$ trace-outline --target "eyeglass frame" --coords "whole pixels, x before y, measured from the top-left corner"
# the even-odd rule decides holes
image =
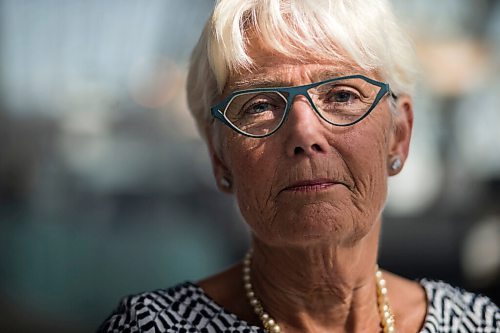
[[[286,122],[294,100],[297,95],[301,95],[306,97],[314,111],[325,121],[331,125],[343,127],[352,126],[367,117],[378,104],[385,95],[389,95],[395,99],[398,97],[390,90],[389,84],[372,79],[360,74],[351,75],[333,78],[300,86],[276,87],[257,88],[240,90],[235,91],[228,96],[221,102],[211,107],[211,115],[215,118],[239,133],[248,137],[257,138],[265,138],[277,132],[282,125]],[[308,92],[309,89],[325,84],[346,79],[361,79],[380,88],[380,89],[370,107],[361,117],[354,121],[346,124],[339,124],[333,123],[324,117],[316,106]],[[286,107],[282,119],[276,128],[268,133],[261,135],[252,134],[245,132],[237,127],[231,122],[227,118],[225,113],[229,103],[237,96],[243,94],[256,93],[259,92],[278,92],[282,97],[286,99]],[[283,94],[283,92],[289,95],[286,98]]]

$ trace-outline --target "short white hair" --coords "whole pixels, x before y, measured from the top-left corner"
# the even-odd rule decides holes
[[[218,0],[197,44],[193,50],[187,82],[188,104],[202,136],[207,137],[211,118],[210,108],[220,97],[229,78],[232,73],[252,68],[253,60],[248,53],[250,32],[271,51],[277,54],[305,61],[323,60],[355,62],[366,71],[375,71],[391,88],[396,95],[403,94],[412,95],[415,82],[415,59],[412,45],[397,23],[388,0]]]

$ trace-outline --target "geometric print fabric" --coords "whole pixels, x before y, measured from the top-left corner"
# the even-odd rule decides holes
[[[162,289],[131,296],[124,298],[118,307],[98,329],[97,333],[189,333],[266,333],[262,328],[251,325],[224,309],[216,303],[197,286],[189,281],[168,289]],[[419,281],[426,291],[428,303],[426,318],[420,333],[500,333],[500,310],[488,297],[467,292],[443,282],[423,279]]]

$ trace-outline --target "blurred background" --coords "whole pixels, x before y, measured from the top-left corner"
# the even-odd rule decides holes
[[[212,0],[124,0],[120,1],[80,0],[0,0],[0,332],[92,332],[105,319],[123,295],[168,286],[188,279],[193,281],[217,272],[241,257],[248,245],[248,236],[232,198],[216,191],[207,152],[188,113],[184,89],[189,55],[213,6]],[[420,81],[415,102],[416,120],[410,158],[402,174],[392,179],[380,254],[380,266],[408,277],[442,279],[459,286],[488,295],[499,304],[500,256],[500,1],[490,0],[393,0],[396,11],[414,41],[420,61]]]

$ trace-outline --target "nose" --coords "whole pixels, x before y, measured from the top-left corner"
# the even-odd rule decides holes
[[[285,124],[286,140],[286,152],[289,157],[300,156],[305,156],[312,157],[317,154],[326,153],[328,148],[328,142],[325,136],[325,127],[323,121],[315,111],[309,101],[305,96],[296,96],[290,108],[287,120]]]

